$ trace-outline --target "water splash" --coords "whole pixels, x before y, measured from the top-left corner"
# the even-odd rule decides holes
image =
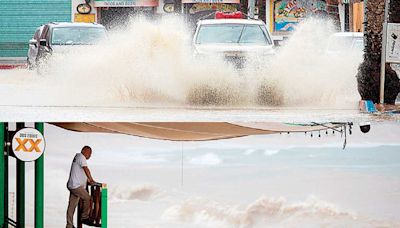
[[[110,199],[111,201],[120,200],[133,200],[148,201],[153,200],[159,197],[163,194],[157,186],[150,185],[132,186],[124,186],[120,185],[114,187],[110,189]]]
[[[22,70],[10,73],[2,73],[0,80],[4,94],[0,99],[0,104],[56,105],[147,106],[168,106],[173,105],[194,106],[225,105],[234,106],[283,106],[321,106],[336,104],[340,106],[349,104],[353,106],[358,99],[354,77],[359,60],[354,56],[350,55],[332,60],[324,51],[329,35],[334,31],[330,21],[311,19],[300,25],[285,47],[272,57],[252,59],[244,69],[237,71],[235,67],[217,56],[204,59],[194,58],[190,42],[190,31],[180,17],[167,17],[157,21],[152,21],[139,17],[134,17],[124,31],[111,31],[108,39],[97,46],[73,48],[67,53],[52,56],[45,68],[42,75]],[[29,90],[29,97],[19,92],[24,90]]]
[[[354,53],[350,51],[341,55],[331,55],[325,51],[329,41],[329,37],[335,32],[332,21],[311,18],[303,22],[297,29],[287,44],[278,54],[267,71],[264,75],[274,80],[285,104],[294,105],[298,104],[303,105],[315,105],[322,106],[330,103],[343,105],[349,98],[352,103],[358,99],[355,76],[359,64],[362,60],[362,53]]]
[[[308,227],[341,227],[345,226],[360,227],[394,227],[395,224],[359,217],[355,214],[348,211],[339,209],[337,206],[321,200],[313,196],[311,196],[303,202],[295,203],[289,203],[283,197],[275,198],[262,197],[251,203],[245,207],[238,205],[231,205],[200,198],[194,198],[187,200],[179,205],[175,205],[167,209],[163,215],[164,219],[183,222],[189,224],[199,225],[203,227],[239,227],[243,228],[258,227],[298,227],[299,224],[307,224]]]

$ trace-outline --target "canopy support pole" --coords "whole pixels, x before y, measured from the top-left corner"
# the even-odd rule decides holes
[[[8,219],[9,214],[8,210],[9,194],[9,188],[8,177],[9,171],[8,167],[9,161],[9,147],[6,143],[10,141],[10,137],[8,133],[8,128],[9,128],[8,124],[4,123],[3,124],[4,128],[2,132],[4,141],[3,142],[4,144],[3,149],[4,155],[3,153],[4,159],[4,193],[3,191],[4,197],[4,208],[3,206],[4,214],[4,227],[8,227],[9,217]]]
[[[107,205],[108,207],[108,197],[107,186],[106,184],[102,184],[101,195],[101,227],[103,228],[107,228],[108,218],[108,210]]]
[[[25,162],[20,160],[16,158],[16,221],[18,228],[25,228]],[[20,129],[24,127],[24,123],[17,123],[17,129]]]
[[[25,228],[25,164],[23,161],[17,160],[16,169],[16,174],[17,178],[16,183],[16,192],[17,204],[16,208],[17,216],[17,224],[18,228]]]
[[[6,188],[5,182],[6,178],[5,173],[6,166],[5,159],[6,161],[5,148],[5,125],[2,121],[0,124],[0,189],[3,193],[0,193],[0,226],[1,228],[6,227],[6,211],[5,209],[7,204],[5,203],[6,201],[6,196],[8,193],[8,191],[5,191],[5,186]]]
[[[43,153],[40,158],[38,158],[35,162],[35,215],[35,228],[43,228],[44,226],[44,153]],[[35,126],[36,129],[43,134],[44,134],[44,124],[42,123],[36,123]]]

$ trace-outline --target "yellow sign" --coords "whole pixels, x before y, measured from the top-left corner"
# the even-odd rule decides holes
[[[39,153],[42,152],[40,148],[39,147],[40,142],[41,144],[42,139],[32,140],[34,139],[26,139],[16,138],[16,140],[18,144],[17,149],[16,147],[15,151],[20,151],[22,150],[24,152],[31,152],[34,150]],[[26,146],[26,145],[29,141],[30,146],[29,150]]]
[[[20,160],[26,162],[33,161],[39,158],[43,153],[45,149],[45,143],[43,135],[37,130],[33,128],[24,128],[15,133],[12,140],[12,148],[15,156]]]
[[[95,18],[95,14],[82,14],[76,13],[74,17],[74,22],[82,22],[91,23],[96,21]]]
[[[213,10],[221,11],[226,12],[233,12],[237,11],[237,9],[235,5],[227,4],[223,4],[205,3],[196,3],[198,4],[193,4],[193,6],[189,9],[189,13],[192,14],[193,14],[204,11]]]

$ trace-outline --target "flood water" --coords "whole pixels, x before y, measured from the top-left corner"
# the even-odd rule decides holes
[[[108,220],[110,227],[236,227],[240,228],[279,227],[400,227],[398,212],[400,208],[400,145],[398,139],[400,132],[399,124],[392,122],[372,124],[370,133],[362,134],[356,126],[352,135],[347,137],[347,148],[342,151],[343,141],[339,134],[323,133],[321,137],[311,137],[303,133],[256,136],[208,142],[174,142],[153,140],[124,135],[69,132],[48,124],[45,125],[47,145],[45,157],[45,193],[46,197],[45,218],[45,227],[61,227],[65,222],[65,215],[68,199],[66,184],[72,159],[82,146],[88,144],[93,147],[93,154],[88,163],[95,180],[108,183],[109,199],[109,209]],[[27,163],[26,204],[29,212],[33,211],[33,163]],[[10,184],[15,181],[15,159],[10,159]],[[33,213],[27,213],[27,227],[33,227]],[[15,192],[15,184],[10,185],[10,192]]]
[[[360,53],[348,53],[342,56],[332,56],[326,52],[327,43],[334,30],[330,21],[311,19],[301,25],[284,47],[277,48],[274,56],[249,60],[245,68],[238,70],[231,64],[217,56],[208,58],[194,58],[191,44],[191,32],[179,18],[167,17],[156,22],[150,22],[143,18],[134,18],[124,31],[110,31],[108,39],[97,46],[83,47],[72,47],[68,53],[53,55],[45,69],[38,75],[36,71],[20,70],[0,71],[0,104],[10,106],[53,106],[152,107],[210,107],[259,108],[312,107],[317,108],[356,109],[359,98],[356,88],[355,74],[361,59]]]

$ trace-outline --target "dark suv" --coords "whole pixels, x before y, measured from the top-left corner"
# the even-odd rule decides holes
[[[54,53],[66,53],[72,46],[83,45],[92,45],[97,43],[106,37],[106,31],[104,26],[94,23],[79,23],[63,22],[59,23],[53,22],[39,27],[35,32],[34,36],[29,42],[29,46],[27,62],[30,69],[37,67],[47,59],[51,55]]]

